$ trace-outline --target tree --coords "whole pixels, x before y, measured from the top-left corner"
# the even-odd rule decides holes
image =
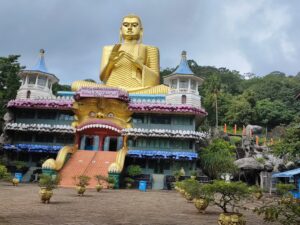
[[[20,86],[19,78],[17,76],[21,69],[25,67],[21,67],[18,61],[19,55],[10,55],[7,57],[0,57],[0,118],[4,118],[3,117],[6,111],[6,105],[8,101],[14,99]],[[2,127],[1,121],[0,123],[0,127]],[[1,129],[0,132],[1,134]]]
[[[210,178],[215,179],[220,178],[223,173],[232,173],[236,170],[236,166],[234,164],[235,159],[235,155],[234,151],[235,147],[229,144],[229,143],[222,139],[215,139],[210,145],[203,149],[200,153],[200,157],[201,165],[203,170]]]
[[[71,91],[71,86],[69,85],[67,85],[56,83],[54,85],[53,83],[52,90],[54,94],[57,94],[58,91]]]
[[[226,122],[231,125],[237,124],[238,125],[245,125],[250,124],[253,120],[254,111],[250,103],[241,95],[240,95],[236,97],[233,97],[230,103],[230,106],[227,112],[226,113]]]
[[[272,101],[269,99],[258,100],[255,107],[257,124],[267,126],[273,128],[278,125],[282,124],[286,124],[290,122],[292,120],[293,116],[293,112],[286,107],[286,105],[279,100]]]
[[[300,130],[299,121],[295,121],[295,122],[289,125],[286,129],[284,136],[282,140],[278,142],[273,146],[273,150],[275,154],[276,155],[280,157],[284,157],[288,159],[296,161],[300,159],[300,138],[299,140],[300,134]]]
[[[215,109],[215,127],[218,128],[218,97],[220,93],[221,89],[221,86],[220,79],[215,73],[214,75],[210,77],[205,80],[205,94],[208,102],[212,103]]]

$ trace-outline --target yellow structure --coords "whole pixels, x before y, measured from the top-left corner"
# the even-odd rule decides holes
[[[77,81],[72,84],[72,90],[77,91],[83,87],[114,87],[124,89],[130,93],[147,94],[168,94],[169,88],[164,85],[159,85],[159,50],[155,47],[142,44],[143,29],[141,21],[139,17],[135,15],[128,15],[123,18],[120,30],[120,43],[114,45],[106,46],[103,49],[101,64],[100,78],[104,84],[100,84],[84,81]]]

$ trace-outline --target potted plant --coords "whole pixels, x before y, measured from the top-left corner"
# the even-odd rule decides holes
[[[255,208],[254,211],[255,212],[259,215],[263,215],[266,222],[279,222],[280,224],[287,225],[296,225],[300,224],[300,200],[293,197],[293,196],[289,191],[293,189],[295,185],[287,184],[277,184],[276,187],[277,188],[277,192],[280,196],[280,198],[278,199],[274,198],[269,202],[265,202],[263,206]]]
[[[208,206],[210,202],[213,198],[212,199],[212,194],[209,192],[204,188],[206,186],[203,184],[199,184],[197,191],[194,193],[193,198],[193,202],[195,206],[198,210],[199,212],[203,213]]]
[[[108,189],[113,189],[115,185],[116,181],[114,177],[108,177],[107,179],[108,185]]]
[[[53,176],[46,174],[41,174],[40,177],[39,182],[40,190],[39,192],[41,200],[44,203],[49,203],[51,198],[53,194],[53,189],[56,188],[60,181],[59,176]]]
[[[191,179],[196,179],[197,175],[197,171],[193,170],[195,171],[191,171],[190,175],[191,173]]]
[[[134,179],[130,177],[125,177],[124,180],[125,183],[127,188],[131,188],[134,182]]]
[[[77,192],[79,196],[83,196],[83,195],[86,190],[86,186],[89,185],[90,177],[85,175],[79,175],[81,176],[74,177],[74,178],[76,185]]]
[[[103,183],[103,181],[107,181],[107,177],[106,177],[102,175],[95,175],[95,180],[96,178],[97,183],[95,187],[96,187],[96,191],[99,192],[103,189],[102,181]]]
[[[184,176],[184,174],[182,170],[176,170],[176,172],[175,170],[173,174],[174,176],[176,181],[179,181],[180,177],[183,176]]]
[[[246,184],[242,182],[226,182],[222,180],[217,180],[210,184],[205,184],[202,188],[203,191],[212,195],[213,197],[213,204],[221,208],[224,212],[219,216],[218,223],[220,225],[229,225],[233,224],[240,225],[245,225],[246,223],[244,216],[236,210],[240,207],[239,203],[242,199],[246,198],[250,195],[250,191]]]
[[[182,189],[184,190],[184,194],[183,194],[185,198],[186,198],[188,202],[192,202],[193,199],[196,195],[198,191],[199,186],[199,182],[193,179],[187,179],[183,181],[182,182]]]

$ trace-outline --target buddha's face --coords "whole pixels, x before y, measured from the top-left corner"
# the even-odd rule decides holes
[[[123,20],[121,28],[122,35],[123,39],[128,40],[139,40],[141,31],[142,29],[139,19],[134,17],[125,17]]]

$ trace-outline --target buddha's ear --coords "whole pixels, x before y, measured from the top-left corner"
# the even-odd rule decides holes
[[[123,40],[122,35],[122,30],[120,28],[119,37],[119,42],[121,45],[122,42],[122,38]]]
[[[142,43],[143,39],[143,28],[141,28],[140,31],[140,35],[139,42]]]

